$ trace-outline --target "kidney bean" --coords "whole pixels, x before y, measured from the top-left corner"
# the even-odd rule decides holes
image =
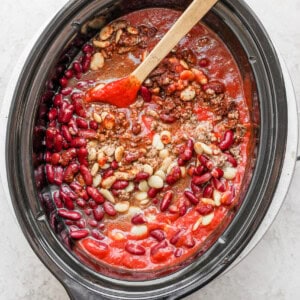
[[[81,239],[87,237],[89,235],[89,231],[86,229],[78,229],[80,230],[72,231],[70,233],[71,238],[76,239]]]
[[[184,194],[185,196],[192,204],[197,205],[199,202],[198,198],[190,191],[184,191]]]
[[[162,114],[159,115],[161,121],[168,124],[174,123],[176,121],[176,117],[172,115],[162,113]]]
[[[140,93],[142,97],[145,102],[151,102],[152,95],[150,91],[147,87],[143,86],[141,86],[140,91]]]
[[[85,188],[87,189],[86,190],[88,194],[95,202],[100,204],[104,203],[105,199],[102,194],[98,191],[98,189],[94,187],[89,186]]]
[[[96,131],[92,129],[88,129],[84,130],[79,130],[78,132],[78,136],[81,137],[85,138],[86,139],[97,139],[98,137],[98,135]]]
[[[103,234],[101,233],[100,232],[100,231],[96,229],[92,229],[91,232],[91,236],[97,240],[103,240],[105,238]]]
[[[134,215],[131,220],[132,224],[137,225],[138,225],[146,223],[146,220],[143,214],[141,213]]]
[[[192,181],[191,184],[191,189],[195,195],[198,195],[202,193],[202,188],[201,188],[193,183]]]
[[[71,120],[74,110],[74,106],[65,101],[63,101],[61,106],[59,110],[58,117],[58,121],[61,123],[67,123]]]
[[[94,130],[97,130],[98,128],[98,123],[96,121],[92,120],[89,122],[89,127]]]
[[[98,205],[97,207],[93,209],[93,211],[94,219],[99,222],[100,221],[103,219],[104,215],[105,214],[103,209],[102,207]]]
[[[208,172],[200,176],[193,176],[192,181],[195,185],[201,185],[209,181],[212,177],[211,173]]]
[[[155,255],[160,249],[165,248],[169,245],[168,244],[166,240],[164,240],[160,242],[159,243],[152,247],[151,248],[150,253],[151,255]]]
[[[126,188],[129,184],[129,182],[124,180],[118,180],[114,182],[112,186],[112,189],[118,190],[122,190]]]
[[[63,180],[63,171],[64,171],[62,167],[60,166],[55,166],[54,169],[54,184],[58,185],[59,187],[62,184]]]
[[[86,139],[82,137],[76,137],[74,138],[73,138],[70,144],[70,146],[76,148],[85,147],[87,143]]]
[[[234,139],[234,132],[231,130],[227,130],[224,134],[224,135],[220,143],[219,144],[219,148],[223,151],[227,150],[233,145]]]
[[[90,208],[85,208],[84,211],[87,216],[90,216],[92,214],[93,210]]]
[[[59,163],[60,159],[61,158],[59,153],[53,153],[51,156],[51,157],[50,161],[52,165],[57,165]]]
[[[77,157],[80,164],[83,165],[88,166],[88,150],[84,147],[80,147],[82,148],[77,149]]]
[[[76,193],[68,186],[70,185],[63,184],[65,185],[61,185],[60,190],[61,191],[65,193],[67,195],[73,200],[76,200],[78,197]]]
[[[82,198],[78,198],[76,201],[76,203],[79,207],[84,208],[86,205],[86,201]]]
[[[201,164],[205,167],[207,167],[208,162],[210,161],[208,157],[206,155],[200,154],[199,156],[198,154],[198,159]]]
[[[87,121],[84,119],[78,117],[77,119],[76,117],[76,123],[78,127],[84,129],[88,129],[89,125]]]
[[[179,166],[174,166],[176,167],[173,167],[169,174],[166,177],[166,183],[170,185],[172,185],[176,183],[181,177],[181,170]]]
[[[211,172],[212,176],[218,179],[222,177],[224,174],[223,170],[219,168],[214,168]]]
[[[86,111],[83,106],[82,101],[83,100],[78,99],[74,99],[73,102],[75,113],[79,116],[83,118],[86,118],[87,114]]]
[[[173,195],[173,191],[167,191],[163,197],[163,198],[160,205],[160,209],[162,212],[167,210],[170,205],[172,201]]]
[[[48,120],[51,121],[55,120],[57,117],[57,109],[55,108],[51,108],[48,113]]]
[[[82,73],[82,67],[80,63],[76,61],[75,61],[72,66],[72,68],[76,74],[78,74]]]
[[[232,192],[230,191],[225,191],[222,196],[221,199],[221,203],[226,206],[230,206],[232,204],[234,200],[234,196]]]
[[[206,198],[212,198],[213,194],[213,190],[214,190],[212,186],[211,185],[207,185],[204,190],[203,193],[203,197]]]
[[[82,68],[82,72],[85,73],[89,70],[91,61],[91,57],[90,57],[87,55],[85,55],[82,60],[82,65],[81,63]]]
[[[186,163],[186,161],[181,157],[179,157],[177,161],[179,167],[180,166],[184,166]]]
[[[213,177],[212,180],[212,181],[214,188],[221,192],[225,192],[226,188],[226,186],[224,182],[218,179]]]
[[[134,255],[144,255],[146,252],[145,248],[135,243],[131,242],[132,243],[127,243],[125,246],[125,250],[130,253]]]
[[[98,226],[98,222],[95,220],[90,219],[89,221],[88,219],[88,224],[92,227],[97,227]]]
[[[209,204],[203,204],[205,203],[201,204],[196,207],[196,211],[201,215],[207,215],[213,212],[214,208],[213,206]]]
[[[170,242],[171,244],[176,245],[179,240],[185,232],[185,230],[181,229],[183,230],[179,230],[171,237]]]
[[[71,199],[71,198],[67,196],[68,197],[63,198],[65,199],[64,204],[66,208],[70,210],[74,210],[75,206],[74,208],[74,204]],[[61,196],[63,193],[62,191]]]
[[[146,172],[140,172],[136,175],[135,180],[135,182],[139,182],[145,180],[147,180],[150,176],[150,174]]]
[[[223,153],[226,155],[226,159],[233,167],[237,167],[238,165],[238,164],[235,158],[229,153]]]
[[[104,171],[102,175],[102,179],[105,179],[114,175],[114,171],[112,169],[108,169]]]
[[[63,96],[62,94],[59,94],[55,95],[53,102],[53,105],[56,107],[60,107],[62,104],[63,100]]]
[[[135,161],[139,158],[139,153],[137,152],[128,152],[126,153],[124,158],[127,163],[131,163]]]
[[[51,163],[52,152],[48,151],[46,151],[44,157],[45,162],[47,163]]]
[[[63,146],[63,138],[61,134],[56,134],[53,139],[53,145],[54,149],[56,152],[60,152],[62,150]]]
[[[209,60],[206,58],[202,58],[201,60],[200,58],[199,65],[199,66],[205,68],[206,66],[207,68],[209,64]]]
[[[150,231],[150,236],[151,236],[156,239],[156,240],[160,242],[164,240],[166,237],[166,235],[164,231],[160,229],[155,229]]]
[[[79,172],[79,165],[77,163],[73,163],[71,164],[65,169],[63,177],[63,181],[69,183],[70,183],[74,180],[74,176]]]
[[[67,87],[63,89],[59,92],[63,95],[66,96],[67,96],[71,94],[72,90],[72,88],[71,87]]]
[[[66,87],[68,84],[68,79],[65,77],[63,77],[59,79],[59,82],[62,88]]]
[[[160,189],[152,188],[150,186],[150,188],[147,193],[148,197],[151,198],[155,198],[158,193],[159,193]]]
[[[110,202],[107,201],[103,203],[103,206],[105,213],[109,215],[110,216],[115,216],[117,213],[114,207]]]
[[[199,176],[203,174],[207,169],[202,165],[200,165],[196,167],[194,171],[194,174]]]
[[[78,134],[78,127],[74,118],[72,118],[68,123],[68,127],[70,134],[74,136]]]
[[[71,79],[74,75],[74,74],[72,69],[69,69],[65,71],[65,76],[67,79]]]
[[[55,191],[53,194],[53,199],[55,204],[58,209],[61,208],[63,208],[63,203],[59,195],[59,191]]]
[[[179,210],[179,216],[184,216],[186,214],[187,210],[188,207],[183,203],[184,204],[180,205]]]
[[[65,209],[59,209],[58,211],[58,215],[63,218],[66,219],[72,220],[75,221],[80,220],[82,216],[81,215],[79,212],[75,211],[69,211]]]
[[[76,224],[78,228],[82,229],[86,228],[87,224],[85,219],[82,219],[78,221],[77,220]]]
[[[52,164],[46,164],[46,167],[45,165],[47,179],[50,184],[53,184],[54,182],[54,178],[55,174],[54,172],[54,168]]]
[[[94,209],[98,207],[98,203],[92,199],[90,199],[87,204],[88,204],[88,206],[92,209]],[[90,215],[92,212],[91,210],[91,212]]]
[[[114,170],[118,169],[119,165],[117,161],[115,160],[111,162],[111,168]]]
[[[209,83],[202,85],[202,87],[205,92],[209,89],[209,90],[213,90],[216,94],[220,94],[225,92],[225,85],[222,83],[218,81],[210,81]]]
[[[177,257],[178,257],[182,256],[183,252],[183,249],[181,248],[177,248],[174,253],[174,256]]]
[[[192,248],[194,247],[196,243],[194,239],[191,234],[189,234],[185,236],[185,240],[184,245],[188,248]]]
[[[64,138],[69,142],[71,142],[72,138],[72,137],[67,126],[66,125],[62,125],[61,128],[61,133]]]
[[[134,124],[133,122],[132,129],[132,133],[136,135],[140,133],[141,131],[141,125],[140,124],[135,122]]]

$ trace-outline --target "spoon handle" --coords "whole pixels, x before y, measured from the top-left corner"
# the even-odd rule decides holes
[[[218,0],[194,0],[171,28],[154,48],[142,63],[133,71],[132,75],[136,77],[142,83],[146,78],[160,62],[178,43],[193,27],[210,9]]]

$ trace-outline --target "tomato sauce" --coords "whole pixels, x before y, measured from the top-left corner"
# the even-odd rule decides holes
[[[106,84],[111,96],[106,98],[94,87],[128,76],[145,57],[181,14],[177,10],[154,8],[131,13],[107,25],[100,32],[92,41],[91,68],[79,78],[72,78],[67,85],[73,88],[73,93],[66,97],[66,102],[74,106],[72,119],[58,121],[66,126],[71,136],[68,142],[69,148],[55,150],[61,157],[59,163],[64,169],[64,183],[59,188],[59,195],[64,204],[58,207],[59,214],[64,218],[74,241],[73,251],[83,261],[94,268],[106,265],[122,270],[149,271],[164,270],[188,261],[204,249],[205,243],[228,222],[233,208],[239,203],[252,140],[252,125],[242,80],[237,64],[226,46],[218,36],[201,23],[195,26],[159,66],[151,73],[137,93],[137,87],[125,87],[122,98],[115,98],[114,84]],[[125,109],[127,95],[138,93],[135,102]],[[84,98],[89,102],[98,92],[104,103],[85,103]],[[66,153],[70,148],[75,150],[77,157],[65,161]],[[47,175],[51,184],[51,163]],[[70,216],[69,211],[75,211],[80,213]],[[69,197],[74,205],[67,205]],[[62,134],[64,139],[68,140],[68,134]],[[80,158],[80,151],[85,154]]]

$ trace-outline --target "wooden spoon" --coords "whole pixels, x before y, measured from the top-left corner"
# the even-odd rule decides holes
[[[193,27],[211,8],[218,0],[194,0],[180,17],[141,64],[127,77],[114,81],[105,85],[99,85],[87,91],[85,99],[85,102],[98,102],[109,103],[121,107],[126,107],[133,103],[135,100],[142,83],[153,70],[167,55],[177,44]]]

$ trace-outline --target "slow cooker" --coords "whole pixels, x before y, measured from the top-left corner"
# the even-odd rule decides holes
[[[71,59],[74,52],[72,45],[89,38],[82,36],[82,28],[97,14],[107,14],[112,19],[130,11],[154,6],[184,9],[190,1],[171,0],[141,1],[82,1],[71,1],[58,13],[41,34],[28,55],[17,81],[12,83],[13,88],[9,89],[1,119],[6,133],[6,170],[1,170],[5,177],[17,218],[25,235],[33,249],[44,263],[65,287],[72,299],[174,299],[182,297],[202,287],[242,258],[255,245],[274,218],[283,200],[291,179],[296,158],[297,140],[297,118],[295,101],[291,84],[286,71],[264,29],[248,6],[242,1],[225,0],[218,3],[203,21],[223,39],[237,60],[242,75],[251,77],[251,94],[253,101],[253,113],[259,120],[260,127],[257,131],[257,153],[253,161],[253,174],[251,178],[242,203],[229,226],[213,242],[204,253],[186,267],[170,275],[151,280],[135,281],[117,279],[99,274],[90,269],[73,256],[68,249],[69,241],[62,224],[53,212],[55,208],[50,197],[46,197],[47,187],[42,178],[42,161],[36,160],[39,155],[39,143],[43,137],[35,129],[36,122],[44,113],[41,108],[47,99],[47,84],[59,59]]]

